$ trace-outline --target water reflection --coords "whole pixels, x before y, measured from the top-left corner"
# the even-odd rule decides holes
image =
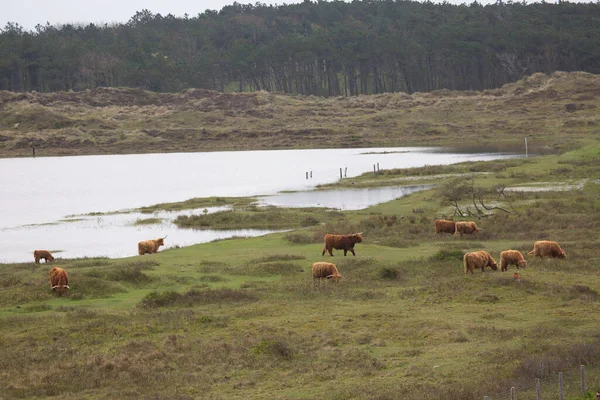
[[[356,189],[349,189],[318,191],[286,193],[281,193],[276,195],[263,197],[259,198],[259,204],[286,207],[322,207],[333,208],[341,210],[357,210],[366,208],[381,203],[390,201],[415,192],[431,188],[434,185],[412,185],[414,186],[391,187]]]

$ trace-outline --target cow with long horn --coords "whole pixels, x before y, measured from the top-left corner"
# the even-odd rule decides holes
[[[68,285],[69,281],[68,274],[63,268],[57,267],[53,267],[49,272],[51,290],[60,296],[67,293],[68,289],[71,289]]]

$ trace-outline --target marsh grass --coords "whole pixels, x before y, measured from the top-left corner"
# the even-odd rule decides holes
[[[172,291],[158,292],[150,292],[140,303],[140,307],[145,308],[172,307],[190,307],[201,304],[211,304],[229,302],[250,302],[257,301],[257,297],[253,294],[249,292],[241,290],[221,289],[196,290],[192,289],[184,293],[180,293]]]

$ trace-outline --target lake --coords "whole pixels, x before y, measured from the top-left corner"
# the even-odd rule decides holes
[[[516,153],[502,153],[445,151],[439,148],[398,148],[290,150],[195,153],[177,153],[0,159],[0,186],[2,190],[0,213],[0,262],[31,262],[33,249],[60,250],[59,257],[68,258],[88,256],[122,257],[136,255],[138,241],[168,235],[165,247],[182,246],[235,236],[255,236],[269,232],[252,230],[232,231],[203,231],[178,229],[171,222],[179,213],[166,214],[160,224],[134,225],[136,214],[121,214],[113,216],[66,218],[71,215],[128,210],[160,203],[181,201],[197,197],[226,196],[261,196],[260,203],[284,206],[324,206],[345,209],[357,209],[393,199],[420,188],[384,188],[343,191],[324,191],[306,192],[321,184],[334,182],[340,178],[340,168],[345,177],[350,178],[377,168],[382,169],[417,167],[427,165],[445,165],[465,161],[474,161],[516,157]],[[298,191],[298,193],[279,193],[283,191]],[[143,219],[153,215],[144,214]]]

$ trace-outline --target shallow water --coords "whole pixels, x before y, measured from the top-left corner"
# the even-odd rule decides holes
[[[138,241],[168,235],[165,247],[182,246],[235,236],[254,236],[271,232],[251,230],[234,231],[180,230],[171,222],[181,213],[173,213],[159,217],[165,219],[161,224],[133,225],[137,218],[149,218],[154,215],[127,214],[114,216],[82,217],[81,221],[64,222],[68,215],[120,211],[167,202],[182,201],[197,197],[226,196],[273,196],[261,198],[261,203],[283,206],[320,206],[344,209],[357,209],[393,199],[420,188],[380,188],[344,191],[340,190],[303,192],[322,184],[334,182],[340,178],[340,170],[348,178],[378,169],[403,168],[515,157],[515,154],[445,152],[439,148],[406,148],[393,148],[298,150],[153,154],[0,159],[0,186],[2,190],[0,213],[0,262],[14,262],[31,261],[33,249],[61,250],[60,257],[128,256],[136,254]],[[282,191],[302,191],[297,193],[277,193]]]

